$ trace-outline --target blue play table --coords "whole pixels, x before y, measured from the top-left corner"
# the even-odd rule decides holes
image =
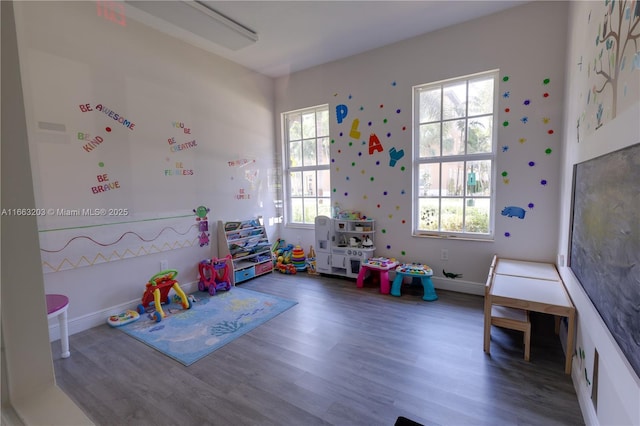
[[[404,277],[407,276],[413,278],[419,278],[423,286],[424,290],[423,300],[428,301],[434,301],[438,299],[438,297],[435,291],[431,278],[433,272],[431,268],[427,265],[411,263],[412,264],[402,264],[395,269],[396,275],[392,285],[390,294],[394,296],[401,296],[401,285]]]

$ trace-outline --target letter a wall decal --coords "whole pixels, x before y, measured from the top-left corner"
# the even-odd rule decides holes
[[[381,143],[379,139],[375,133],[370,134],[369,143],[369,154],[371,155],[376,151],[381,152],[384,150]]]

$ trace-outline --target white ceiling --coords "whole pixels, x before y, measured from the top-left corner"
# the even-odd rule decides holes
[[[451,0],[447,1],[424,0],[420,1],[317,1],[310,0],[283,1],[262,0],[258,1],[200,1],[205,5],[258,34],[258,41],[237,50],[229,49],[160,20],[132,7],[127,8],[128,16],[265,75],[276,77],[350,56],[393,43],[523,4],[530,0],[466,1]]]

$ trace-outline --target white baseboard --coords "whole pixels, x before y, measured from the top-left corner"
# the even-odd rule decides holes
[[[484,296],[484,283],[479,283],[456,279],[449,279],[438,277],[432,277],[432,281],[436,289],[448,290],[463,293]]]
[[[584,373],[581,369],[576,357],[574,356],[572,364],[572,370],[571,375],[574,386],[583,417],[586,426],[599,426],[599,423],[595,409],[591,399],[590,388],[586,385]]]
[[[68,330],[69,336],[106,323],[108,316],[115,315],[121,313],[129,309],[135,310],[142,299],[138,298],[100,311],[91,313],[86,315],[68,320]],[[60,331],[58,317],[50,319],[49,328],[50,343],[60,339]],[[185,293],[189,294],[197,291],[197,280],[186,284],[181,283],[180,286]]]

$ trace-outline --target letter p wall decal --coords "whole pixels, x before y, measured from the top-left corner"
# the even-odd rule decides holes
[[[348,113],[348,108],[345,104],[340,104],[336,106],[336,112],[337,124],[341,124],[343,120],[347,117]]]

